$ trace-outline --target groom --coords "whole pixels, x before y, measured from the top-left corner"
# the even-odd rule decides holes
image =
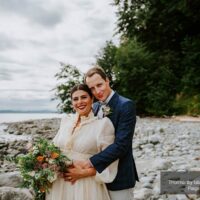
[[[100,101],[94,103],[93,109],[95,115],[101,118],[105,114],[103,108],[102,104],[106,104],[107,109],[109,108],[111,112],[107,116],[112,122],[115,128],[115,139],[114,143],[109,146],[101,152],[93,156],[87,161],[82,161],[81,163],[82,167],[87,168],[93,167],[100,173],[113,162],[119,158],[118,172],[116,177],[112,183],[106,184],[111,198],[113,200],[126,200],[133,199],[133,188],[138,180],[138,176],[132,152],[132,142],[136,120],[135,107],[133,101],[122,96],[112,90],[109,83],[109,80],[105,73],[103,69],[99,67],[93,67],[86,73],[85,78],[85,82],[91,90],[96,99]]]

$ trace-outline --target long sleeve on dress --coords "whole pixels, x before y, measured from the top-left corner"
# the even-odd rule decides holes
[[[114,127],[111,121],[107,118],[103,118],[101,123],[104,123],[104,126],[102,126],[102,131],[101,129],[100,133],[97,138],[97,144],[98,150],[99,152],[103,150],[108,146],[114,142]],[[105,183],[109,183],[113,181],[115,178],[117,174],[118,162],[118,160],[117,160],[112,163],[104,170],[100,173],[97,172],[95,177],[96,181]]]

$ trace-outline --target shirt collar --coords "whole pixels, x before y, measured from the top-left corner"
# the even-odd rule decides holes
[[[113,96],[115,92],[114,92],[112,89],[110,94],[107,98],[103,103],[106,104],[108,104],[111,99]]]

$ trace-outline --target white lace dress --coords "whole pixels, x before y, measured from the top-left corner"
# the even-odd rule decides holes
[[[76,160],[84,160],[89,158],[93,155],[101,151],[114,141],[114,128],[111,121],[107,118],[99,119],[93,115],[92,111],[88,117],[81,117],[81,121],[80,126],[73,131],[75,125],[78,119],[78,115],[68,115],[61,120],[60,128],[58,132],[53,141],[56,145],[60,147],[65,154],[69,157]],[[100,174],[98,173],[94,176],[89,177],[80,179],[73,184],[73,185],[69,182],[65,181],[61,178],[59,178],[54,182],[50,192],[46,194],[46,200],[110,200],[105,184],[113,181],[117,173],[118,161],[115,161]]]

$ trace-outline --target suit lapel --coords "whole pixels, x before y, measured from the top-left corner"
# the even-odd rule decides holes
[[[117,104],[119,96],[116,91],[115,93],[112,97],[108,103],[108,107],[109,105],[112,110],[113,110]]]
[[[94,116],[97,116],[98,112],[100,108],[100,103],[98,102],[96,102],[93,104],[93,108]]]
[[[111,120],[114,125],[115,125],[115,121],[116,113],[117,108],[116,108],[119,96],[116,92],[115,93],[112,97],[108,103],[108,105],[111,109],[111,115],[110,113],[107,117]]]

